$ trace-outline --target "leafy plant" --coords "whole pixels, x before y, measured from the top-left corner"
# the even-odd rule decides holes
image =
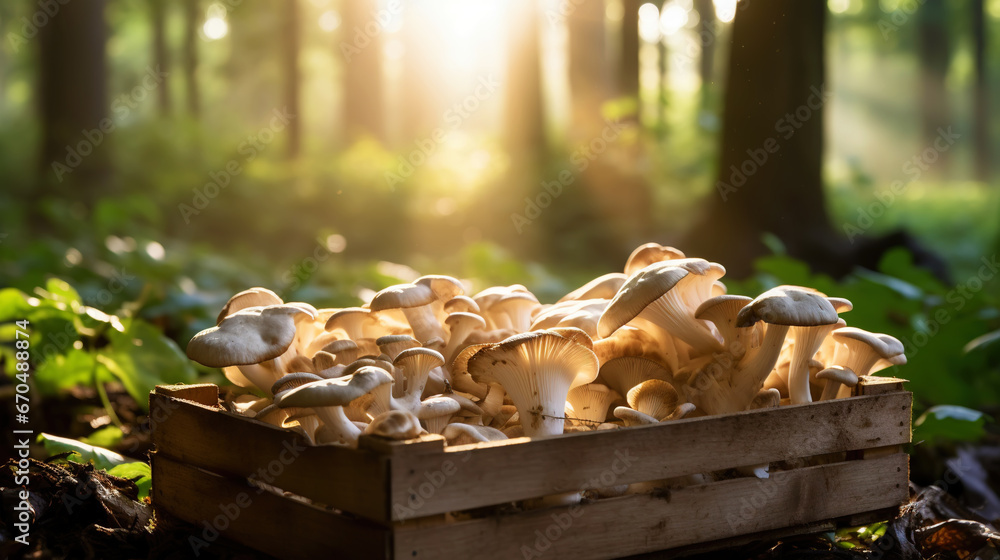
[[[0,290],[0,323],[24,320],[29,322],[31,360],[35,367],[31,378],[41,395],[53,395],[80,385],[90,385],[96,389],[113,420],[117,420],[106,393],[105,384],[118,381],[142,408],[147,406],[148,394],[158,383],[191,383],[196,377],[195,370],[175,342],[164,336],[160,330],[134,315],[134,310],[124,306],[114,315],[83,304],[77,292],[66,282],[53,278],[29,295],[12,288]],[[4,359],[6,375],[13,375],[15,363],[13,345],[1,345],[0,354]],[[15,337],[13,323],[0,326],[0,342],[13,343]]]
[[[46,451],[50,456],[69,452],[65,459],[78,463],[92,463],[96,469],[104,470],[110,475],[133,480],[138,487],[140,499],[148,496],[151,488],[151,469],[147,463],[127,459],[121,455],[103,447],[92,445],[86,442],[43,433],[38,436],[38,441],[43,444]],[[94,440],[96,434],[92,434],[88,439]]]

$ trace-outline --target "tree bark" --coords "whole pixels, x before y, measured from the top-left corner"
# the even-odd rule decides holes
[[[170,63],[170,55],[166,37],[166,7],[165,0],[150,0],[151,20],[153,39],[153,61],[158,70],[163,71],[162,82],[157,89],[158,110],[162,116],[168,116],[172,111],[172,102],[169,83]]]
[[[704,214],[695,224],[682,248],[690,254],[723,262],[731,274],[738,277],[750,273],[753,260],[767,252],[761,238],[768,231],[783,240],[789,254],[826,271],[843,263],[847,243],[835,234],[827,214],[821,179],[823,145],[824,49],[823,43],[826,3],[822,0],[772,0],[741,4],[732,31],[725,97],[721,152],[716,181]]]
[[[109,117],[106,52],[107,30],[104,16],[105,0],[63,3],[58,10],[39,31],[39,75],[38,94],[41,131],[40,193],[69,201],[80,202],[89,210],[102,194],[111,191],[111,167],[108,155]]]
[[[621,39],[620,60],[618,70],[618,81],[621,95],[635,99],[638,107],[640,86],[639,76],[640,68],[639,60],[640,44],[638,29],[638,10],[644,0],[623,0],[623,15],[621,31]]]
[[[383,53],[380,35],[370,36],[363,31],[374,19],[378,3],[374,0],[345,0],[343,6],[342,35],[337,54],[344,63],[344,87],[343,126],[348,142],[367,135],[384,142],[386,138],[385,131],[383,90],[384,84],[382,59]]]
[[[694,6],[699,16],[698,32],[699,34],[698,43],[700,47],[699,62],[699,73],[701,84],[701,101],[703,106],[707,105],[709,94],[713,88],[716,33],[716,15],[713,0],[695,0]]]
[[[201,16],[199,6],[199,0],[184,0],[184,27],[183,50],[183,69],[185,80],[186,105],[188,113],[197,118],[200,113],[200,105],[198,79],[197,75],[198,57],[197,45],[199,28],[201,24]]]
[[[971,0],[973,43],[973,53],[975,80],[973,91],[973,123],[974,176],[981,181],[988,181],[991,170],[990,162],[991,158],[989,138],[989,127],[988,80],[986,62],[986,33],[984,7],[984,0]]]
[[[299,156],[301,151],[302,121],[300,98],[300,69],[299,65],[300,43],[300,13],[299,0],[286,0],[283,45],[283,52],[282,65],[285,72],[284,82],[284,100],[288,113],[292,115],[287,128],[287,146],[286,155],[290,160]]]
[[[542,93],[538,8],[532,0],[511,0],[509,4],[513,17],[509,18],[508,82],[505,112],[505,142],[509,153],[517,161],[541,161],[547,148],[545,132],[545,114]]]
[[[607,86],[610,82],[605,57],[605,11],[604,0],[578,0],[568,18],[569,34],[569,75],[571,102],[572,127],[580,137],[590,138],[602,128],[601,106],[607,97]]]
[[[946,79],[951,57],[951,47],[946,25],[947,11],[944,0],[928,0],[917,12],[918,26],[918,59],[920,63],[920,104],[923,141],[925,146],[930,145],[939,133],[938,129],[953,124],[946,85]],[[939,157],[943,162],[949,158],[948,152],[942,152]]]

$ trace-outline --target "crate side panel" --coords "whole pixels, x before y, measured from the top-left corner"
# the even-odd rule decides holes
[[[851,461],[774,473],[769,480],[742,478],[670,491],[669,496],[635,495],[603,500],[591,504],[548,509],[506,516],[434,525],[417,523],[401,524],[395,531],[395,558],[435,559],[460,558],[502,559],[545,556],[578,560],[612,558],[651,552],[755,533],[812,524],[861,512],[895,507],[908,500],[907,455],[901,454],[867,461]]]
[[[553,494],[578,491],[612,472],[616,484],[654,480],[801,457],[905,443],[910,439],[909,423],[911,398],[907,391],[891,394],[847,399],[677,421],[643,427],[576,434],[536,441],[516,440],[433,454],[415,455],[391,461],[393,520],[467,509]]]
[[[389,530],[372,523],[352,519],[258,489],[236,480],[218,476],[180,463],[154,452],[152,463],[153,476],[152,501],[158,515],[166,514],[195,525],[199,530],[185,541],[191,548],[192,555],[197,555],[221,536],[277,557],[307,560],[324,557],[386,558],[389,550]]]
[[[384,458],[377,454],[328,445],[308,446],[301,435],[201,405],[154,394],[151,398],[152,438],[158,452],[180,462],[216,473],[241,478],[250,477],[366,518],[385,522],[388,518],[388,467]],[[338,480],[351,480],[350,484],[337,484]]]

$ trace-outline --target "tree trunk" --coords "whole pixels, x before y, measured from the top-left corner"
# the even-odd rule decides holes
[[[701,102],[703,107],[707,105],[713,87],[715,46],[716,38],[716,15],[713,0],[695,0],[694,6],[699,16],[698,32],[699,34],[698,43],[700,47],[699,64],[699,73],[701,85]]]
[[[165,0],[150,0],[151,20],[153,39],[153,58],[156,70],[164,72],[163,81],[157,89],[158,108],[161,116],[168,116],[172,111],[172,103],[169,84],[170,58],[166,37],[166,7]]]
[[[618,81],[621,95],[635,99],[638,108],[640,85],[639,77],[640,69],[639,57],[640,47],[640,40],[638,30],[638,10],[643,2],[642,0],[623,0],[623,17],[622,21],[620,59],[618,70]]]
[[[365,32],[366,26],[371,27],[378,5],[376,0],[345,0],[343,7],[342,37],[338,49],[340,58],[344,64],[344,87],[343,126],[348,142],[363,136],[371,136],[380,141],[385,142],[384,102],[383,97],[384,82],[382,61],[383,53],[380,35],[371,36]]]
[[[292,117],[287,126],[287,158],[293,159],[299,156],[301,150],[302,120],[300,98],[300,82],[301,78],[299,65],[300,43],[300,15],[299,0],[286,0],[286,4],[284,28],[282,65],[285,71],[284,82],[284,102],[288,112]]]
[[[111,168],[108,153],[108,140],[114,125],[109,116],[106,55],[107,29],[104,17],[105,0],[90,0],[60,4],[60,10],[39,30],[39,79],[38,92],[41,133],[40,190],[42,194],[82,204],[90,210],[100,195],[110,191]]]
[[[991,169],[990,162],[991,158],[989,136],[988,80],[986,64],[986,36],[984,6],[984,0],[972,0],[973,57],[974,61],[975,82],[973,92],[973,128],[974,172],[976,179],[986,182],[989,178]]]
[[[509,26],[508,67],[508,85],[505,112],[505,140],[508,151],[516,161],[541,161],[543,153],[547,148],[545,133],[545,115],[542,93],[538,8],[532,0],[511,0],[508,4],[513,11]]]
[[[601,130],[602,125],[601,106],[607,97],[607,87],[609,83],[608,69],[605,63],[605,11],[604,0],[578,0],[568,18],[569,34],[569,77],[571,102],[572,128],[580,138],[589,138]]]
[[[198,56],[197,45],[199,28],[201,24],[201,16],[199,4],[199,0],[184,0],[184,25],[183,54],[183,70],[185,78],[185,87],[187,111],[191,116],[198,117],[200,113],[199,89],[197,76]]]
[[[716,183],[702,218],[695,224],[682,248],[692,255],[722,262],[736,278],[750,272],[753,259],[767,253],[761,237],[767,231],[782,239],[790,255],[806,260],[823,271],[843,264],[847,244],[835,234],[827,214],[821,179],[823,144],[824,58],[824,28],[826,5],[824,0],[774,0],[741,4],[732,31],[725,97],[721,152]]]
[[[951,47],[947,30],[946,19],[947,10],[944,0],[928,0],[917,12],[918,26],[918,55],[920,63],[920,106],[922,121],[922,133],[924,146],[930,145],[939,134],[938,129],[953,124],[948,99],[946,80],[951,57]],[[949,152],[942,152],[940,156],[942,163],[948,159]]]

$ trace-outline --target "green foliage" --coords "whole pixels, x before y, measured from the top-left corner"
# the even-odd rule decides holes
[[[913,441],[918,442],[925,442],[929,445],[933,445],[942,439],[954,442],[969,441],[977,441],[985,435],[985,425],[987,421],[992,419],[982,412],[958,406],[948,405],[938,405],[927,410],[914,422]]]
[[[139,498],[142,499],[148,496],[151,488],[151,469],[147,463],[129,460],[124,457],[97,444],[97,442],[115,443],[121,439],[121,431],[112,426],[98,431],[83,440],[76,440],[43,433],[38,436],[38,440],[50,456],[70,452],[65,459],[78,463],[93,463],[95,468],[106,471],[110,475],[133,480],[139,489]],[[113,430],[118,430],[116,436]]]
[[[50,456],[68,452],[73,452],[66,458],[72,462],[83,463],[93,463],[94,467],[98,469],[107,470],[130,461],[121,455],[105,448],[95,446],[76,440],[43,433],[37,437],[38,442],[43,444],[46,451]]]
[[[192,382],[196,376],[195,371],[177,344],[148,322],[133,316],[127,307],[119,310],[119,314],[108,314],[94,307],[84,305],[78,293],[68,283],[52,277],[29,296],[14,288],[0,289],[0,323],[28,320],[29,324],[29,353],[35,369],[32,378],[42,395],[52,395],[79,385],[94,385],[103,396],[104,384],[114,381],[120,382],[140,406],[146,406],[148,393],[156,384]],[[0,331],[0,354],[4,357],[5,371],[9,376],[14,374],[15,330],[8,326]]]
[[[1000,280],[972,274],[954,286],[945,285],[924,269],[915,266],[909,253],[901,248],[886,253],[877,272],[860,269],[838,282],[824,275],[813,274],[805,264],[783,255],[768,256],[757,261],[757,274],[745,282],[726,281],[731,292],[754,296],[778,284],[793,284],[813,287],[829,295],[845,297],[853,302],[854,310],[843,315],[849,325],[894,336],[904,343],[908,365],[883,371],[879,375],[895,375],[909,380],[908,388],[913,391],[918,403],[926,406],[943,403],[979,408],[1000,403],[1000,344],[978,344],[964,351],[969,342],[1000,327],[999,290],[989,284]]]

